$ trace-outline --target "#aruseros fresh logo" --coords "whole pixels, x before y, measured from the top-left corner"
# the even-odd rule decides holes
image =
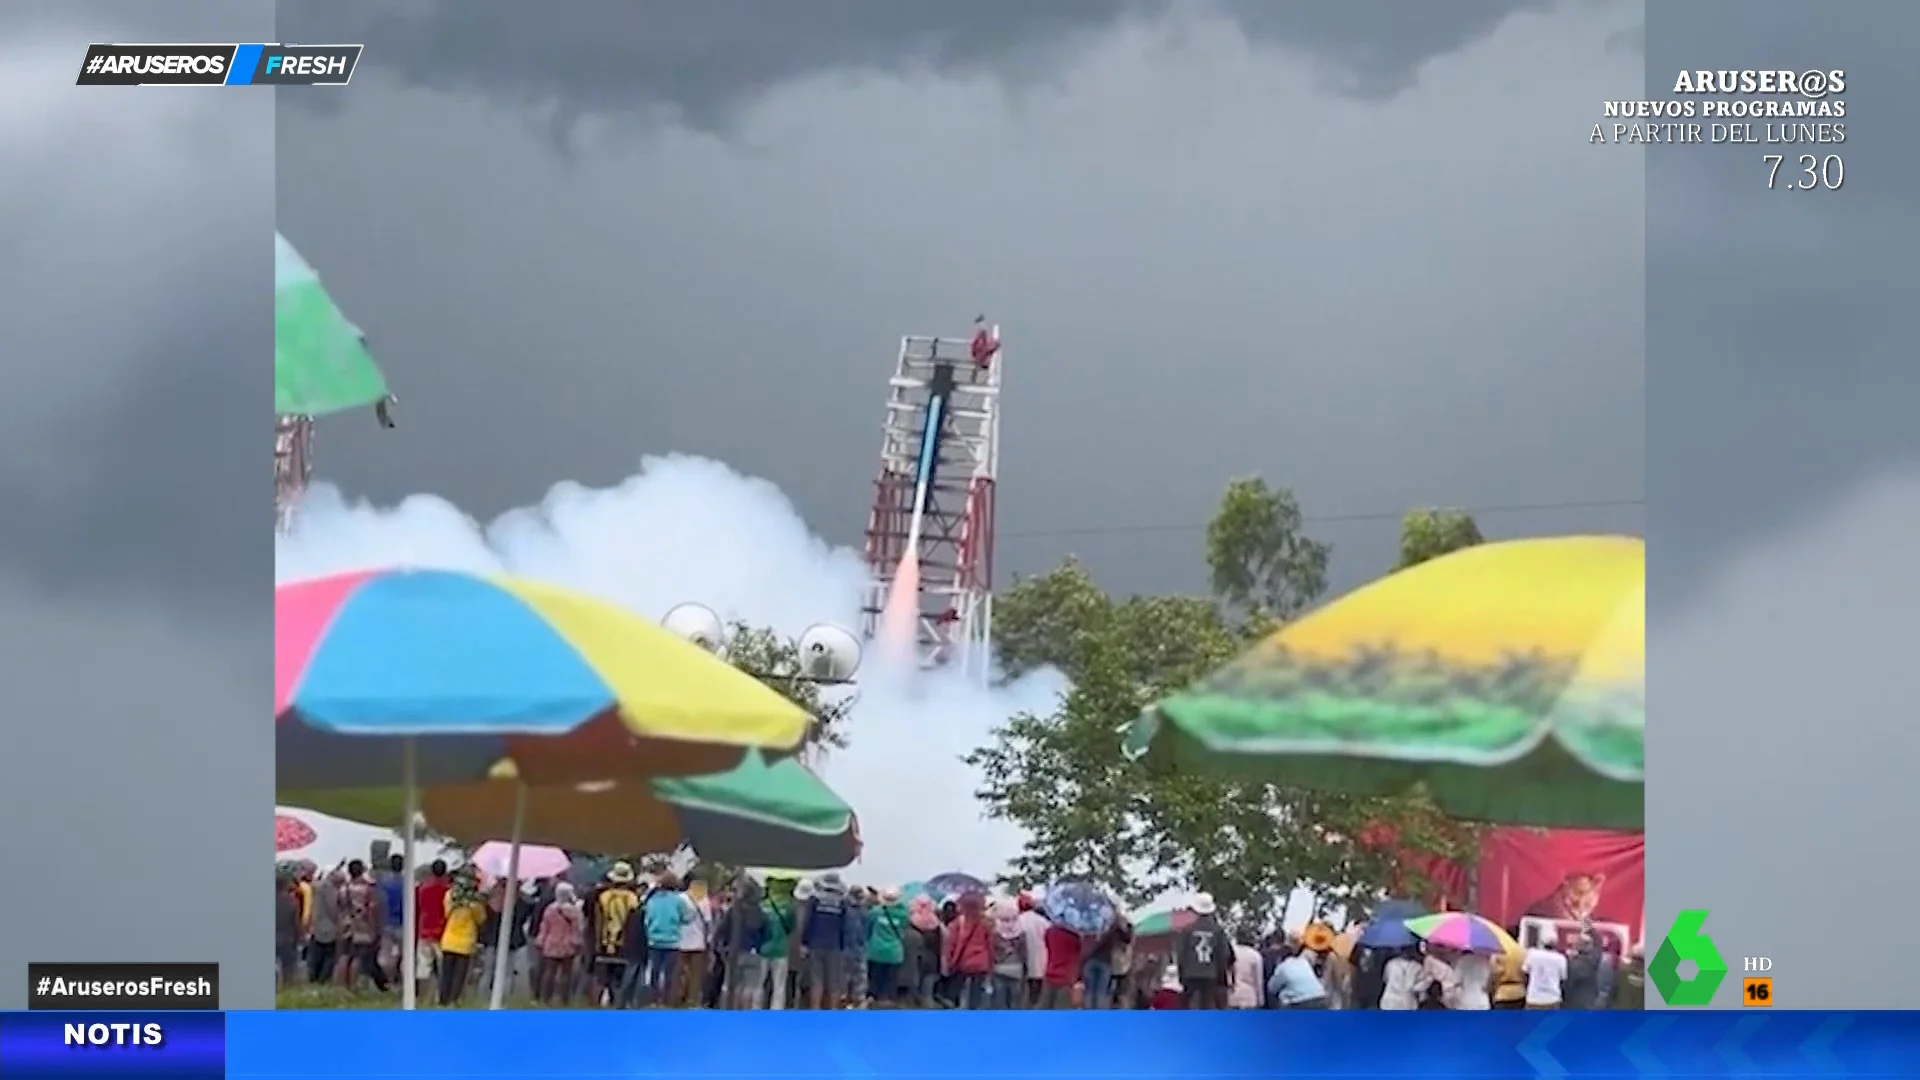
[[[1681,911],[1647,967],[1647,976],[1665,1003],[1678,1007],[1703,1007],[1711,1004],[1719,986],[1729,970],[1713,941],[1702,929],[1710,913],[1705,908]],[[1682,979],[1678,966],[1685,960],[1692,960],[1698,969],[1692,979]]]

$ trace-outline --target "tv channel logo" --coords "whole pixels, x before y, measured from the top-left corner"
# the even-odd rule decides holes
[[[1646,968],[1647,977],[1666,1004],[1676,1007],[1705,1007],[1710,1005],[1729,970],[1711,937],[1704,932],[1704,924],[1710,915],[1707,909],[1681,910]],[[1691,960],[1697,968],[1692,978],[1682,978],[1679,969],[1680,963]]]

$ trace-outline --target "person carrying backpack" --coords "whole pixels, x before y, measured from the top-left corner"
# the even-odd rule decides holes
[[[849,900],[846,887],[837,873],[829,872],[815,880],[799,919],[800,949],[804,963],[809,1007],[813,1009],[838,1009],[847,986],[844,967]]]
[[[992,926],[985,910],[985,899],[981,894],[969,892],[959,897],[957,916],[945,927],[942,948],[942,971],[952,979],[952,995],[956,1007],[967,1009],[984,1008],[986,991],[992,969]]]
[[[604,882],[590,894],[585,911],[590,948],[588,955],[594,996],[617,1008],[626,989],[631,959],[637,954],[643,969],[645,960],[644,934],[637,942],[628,942],[627,929],[635,913],[641,909],[641,896],[635,885],[635,874],[630,864],[623,861],[612,864],[606,873]]]
[[[1175,951],[1175,968],[1182,991],[1182,1005],[1184,1009],[1220,1010],[1226,1007],[1234,960],[1232,943],[1218,917],[1216,904],[1210,894],[1200,893],[1193,897],[1189,906],[1196,919],[1178,934]]]
[[[998,1010],[1025,1008],[1030,998],[1027,990],[1028,966],[1028,950],[1024,930],[1019,921],[1020,909],[1014,901],[1000,900],[992,905],[990,912],[993,922],[991,987],[989,993],[989,1007]]]

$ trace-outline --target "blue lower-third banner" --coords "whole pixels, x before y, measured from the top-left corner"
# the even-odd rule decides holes
[[[1920,1075],[1920,1013],[1821,1013],[1765,1010],[1678,1012],[1112,1012],[1092,1011],[930,1012],[880,1010],[839,1012],[597,1011],[422,1011],[409,1014],[354,1010],[229,1014],[227,1051],[230,1076],[338,1079],[342,1074],[403,1072],[410,1076],[443,1078],[560,1076],[842,1078],[1046,1077],[1055,1080],[1296,1076],[1696,1077]]]
[[[208,1080],[225,1076],[226,1069],[226,1015],[216,1012],[172,1012],[124,1013],[95,1011],[68,1013],[41,1011],[0,1015],[0,1078],[7,1080],[39,1080],[43,1078],[125,1077],[140,1080]]]

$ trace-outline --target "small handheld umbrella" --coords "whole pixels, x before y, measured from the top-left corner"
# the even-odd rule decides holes
[[[469,861],[490,882],[509,879],[530,880],[561,876],[571,869],[572,860],[565,851],[557,847],[489,841],[474,849]]]
[[[1398,949],[1413,945],[1420,939],[1409,927],[1409,921],[1427,914],[1427,909],[1416,901],[1390,900],[1381,904],[1360,932],[1356,943],[1362,947],[1378,949]]]
[[[1050,921],[1082,935],[1092,936],[1104,933],[1116,920],[1118,913],[1111,897],[1099,885],[1083,880],[1064,880],[1048,887],[1041,905],[1043,912]]]
[[[348,573],[279,587],[275,607],[276,779],[281,790],[399,787],[405,794],[407,864],[411,867],[418,784],[483,783],[509,761],[518,780],[533,785],[566,785],[604,779],[711,773],[735,767],[750,747],[786,752],[802,743],[812,719],[804,710],[701,648],[656,624],[579,593],[521,579],[420,569]],[[413,1005],[412,950],[403,950],[403,1005]],[[403,936],[412,936],[414,913],[406,891]]]
[[[1154,904],[1136,911],[1128,917],[1133,926],[1135,940],[1144,943],[1158,942],[1168,938],[1191,925],[1197,917],[1189,905],[1191,897],[1181,897],[1169,905],[1163,902]]]
[[[1503,928],[1483,917],[1463,912],[1446,912],[1404,920],[1406,930],[1430,944],[1458,951],[1490,956],[1498,956],[1520,951],[1520,946]]]
[[[948,899],[970,894],[984,895],[990,891],[987,883],[975,876],[959,871],[949,871],[932,876],[926,880],[925,885],[928,892],[942,902]]]
[[[1621,537],[1563,537],[1486,544],[1458,551],[1377,581],[1282,628],[1246,654],[1198,684],[1157,704],[1130,727],[1125,740],[1129,754],[1306,789],[1369,795],[1400,794],[1423,786],[1441,808],[1458,818],[1511,824],[1641,830],[1644,820],[1645,554],[1641,540]]]

